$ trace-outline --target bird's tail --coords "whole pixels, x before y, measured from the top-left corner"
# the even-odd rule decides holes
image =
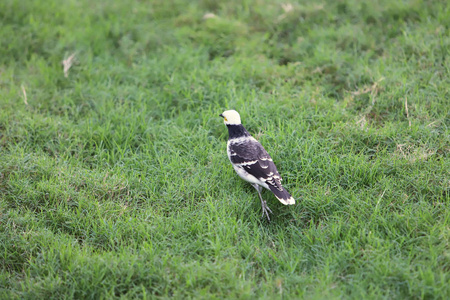
[[[277,186],[268,185],[270,189],[279,201],[285,205],[291,205],[295,204],[295,200],[290,194],[284,187],[281,187],[281,190],[276,187]]]

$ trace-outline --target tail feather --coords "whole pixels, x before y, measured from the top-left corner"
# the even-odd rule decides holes
[[[290,194],[284,187],[281,187],[281,190],[276,187],[269,184],[270,185],[268,185],[270,189],[279,201],[285,205],[291,205],[295,204],[295,200]]]

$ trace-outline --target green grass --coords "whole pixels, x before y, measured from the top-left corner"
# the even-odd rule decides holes
[[[365,299],[450,299],[450,5],[445,1],[302,1],[283,8],[286,1],[245,0],[241,1],[173,1],[2,0],[0,6],[0,299],[93,299],[138,298],[268,299],[295,298],[330,299],[342,298]],[[226,156],[227,131],[219,114],[227,109],[238,109],[245,126],[270,151],[287,187],[299,202],[293,207],[282,206],[268,190],[263,193],[273,211],[271,224],[262,218],[257,192],[235,174]],[[65,78],[61,61],[76,52],[75,62]],[[216,18],[203,19],[205,13],[214,13]]]

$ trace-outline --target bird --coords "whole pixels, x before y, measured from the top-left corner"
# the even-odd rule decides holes
[[[295,204],[295,200],[287,190],[281,184],[282,179],[270,155],[260,143],[253,137],[250,134],[241,123],[240,114],[234,110],[226,110],[218,116],[223,117],[224,123],[228,129],[229,137],[227,144],[227,155],[236,173],[244,180],[250,183],[257,191],[261,202],[262,210],[262,218],[265,214],[270,223],[269,212],[272,213],[271,209],[268,206],[266,201],[262,199],[261,192],[263,187],[271,191],[280,202],[285,205],[291,205]]]

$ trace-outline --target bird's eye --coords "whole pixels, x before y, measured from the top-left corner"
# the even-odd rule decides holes
[[[227,121],[227,119],[228,118],[224,117],[224,121]]]

